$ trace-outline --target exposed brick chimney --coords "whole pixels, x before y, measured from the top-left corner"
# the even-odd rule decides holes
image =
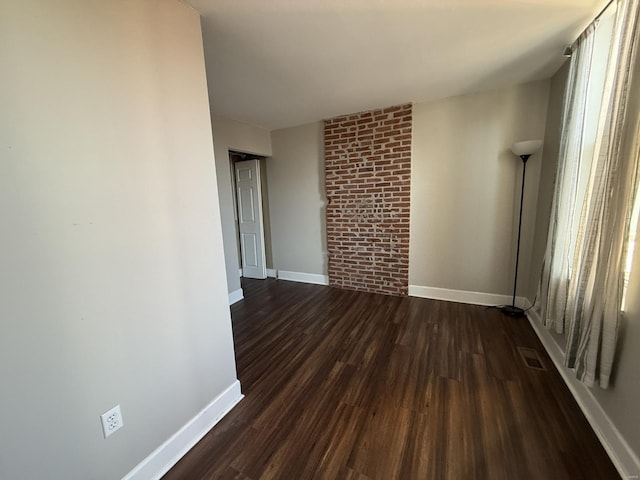
[[[328,200],[326,215],[327,223],[327,242],[329,257],[329,282],[331,286],[392,295],[407,295],[408,285],[412,111],[411,103],[327,120],[324,127],[326,193]]]

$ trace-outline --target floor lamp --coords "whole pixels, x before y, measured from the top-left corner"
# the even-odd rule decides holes
[[[517,317],[524,317],[524,310],[515,306],[520,248],[521,232],[524,192],[526,169],[526,164],[529,157],[537,152],[542,145],[542,140],[530,140],[514,143],[511,149],[514,154],[520,157],[523,163],[522,176],[522,183],[520,199],[516,255],[515,270],[513,288],[513,292],[512,305],[502,307],[502,312],[510,316]]]

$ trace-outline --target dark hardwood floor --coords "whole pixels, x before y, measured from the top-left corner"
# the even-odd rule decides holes
[[[245,299],[232,307],[237,367],[245,398],[163,478],[168,479],[415,479],[567,480],[620,478],[526,319],[512,319],[491,308],[406,297],[400,298],[276,280],[243,281]],[[518,354],[517,346],[537,349],[548,371],[527,368]]]

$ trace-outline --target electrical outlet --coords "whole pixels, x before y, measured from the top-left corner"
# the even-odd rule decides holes
[[[103,430],[104,438],[108,437],[123,426],[122,414],[121,413],[120,405],[116,405],[116,406],[104,413],[100,416]]]

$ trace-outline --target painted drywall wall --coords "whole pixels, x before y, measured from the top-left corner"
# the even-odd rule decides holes
[[[236,380],[232,335],[228,307],[207,92],[199,17],[191,8],[175,0],[55,0],[3,1],[0,19],[0,57],[2,61],[2,88],[0,92],[0,319],[0,479],[120,479]],[[120,403],[125,426],[106,440],[102,436],[99,414]]]
[[[510,147],[514,141],[543,138],[547,106],[549,82],[545,80],[493,91],[449,98],[433,102],[414,104],[413,150],[411,196],[411,226],[409,284],[417,286],[504,295],[512,293],[522,162],[510,152]],[[530,158],[527,168],[519,278],[528,279],[531,254],[541,156],[539,152]],[[518,283],[518,295],[526,291],[528,281]]]
[[[530,300],[534,299],[537,291],[547,239],[554,188],[554,184],[560,145],[562,113],[565,86],[569,70],[570,62],[567,61],[551,79],[546,124],[539,183],[534,234],[531,255],[531,266],[527,296]]]
[[[273,266],[276,270],[321,275],[327,275],[324,176],[323,122],[316,122],[311,124],[279,130],[272,132],[273,157],[266,160],[268,178]]]
[[[232,186],[232,166],[229,159],[229,150],[254,154],[264,156],[272,156],[271,137],[269,130],[221,117],[212,116],[213,137],[219,202],[223,236],[225,259],[225,267],[229,293],[237,291],[241,288],[239,271],[240,265],[240,259],[237,244],[237,223],[234,211],[234,194]]]

